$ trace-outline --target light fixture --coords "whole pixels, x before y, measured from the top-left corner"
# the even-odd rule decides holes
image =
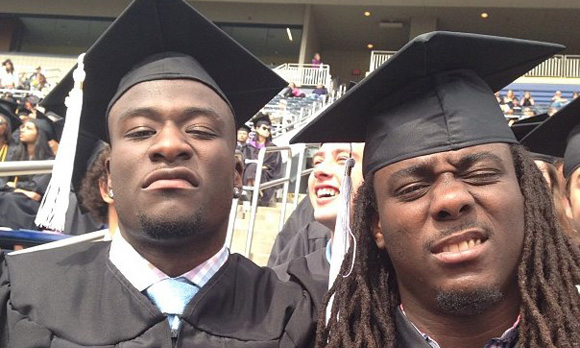
[[[364,14],[365,17],[369,17],[371,14],[371,12],[369,11],[365,11]]]
[[[374,47],[375,46],[371,43],[367,44],[367,46],[368,49],[373,49]]]
[[[488,18],[489,15],[487,14],[489,13],[483,12],[480,14],[481,18]]]
[[[287,27],[286,29],[289,41],[291,41],[292,43],[293,39],[292,34],[290,28]]]

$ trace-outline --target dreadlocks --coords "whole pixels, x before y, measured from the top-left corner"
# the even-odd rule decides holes
[[[524,201],[525,232],[522,255],[518,269],[518,282],[521,299],[518,347],[531,348],[580,347],[580,316],[579,295],[575,285],[580,284],[580,251],[559,229],[551,198],[539,171],[522,146],[510,145],[516,173]],[[343,300],[334,300],[331,317],[327,327],[323,315],[319,318],[315,347],[343,347],[396,348],[395,313],[400,302],[394,270],[386,252],[378,249],[372,236],[372,224],[377,215],[377,207],[372,175],[366,177],[357,195],[353,223],[353,230],[357,239],[356,262],[351,275],[346,278],[339,277],[324,299],[325,306],[332,294]],[[351,248],[343,263],[341,273],[345,274],[350,266],[353,255]]]

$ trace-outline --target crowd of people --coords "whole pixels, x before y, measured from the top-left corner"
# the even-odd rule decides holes
[[[530,91],[524,91],[522,96],[518,98],[512,89],[507,91],[505,96],[502,96],[498,90],[495,94],[496,99],[505,115],[508,116],[516,116],[522,118],[531,117],[541,113],[545,109],[548,114],[552,115],[570,102],[579,96],[579,92],[573,91],[570,98],[564,97],[561,91],[557,90],[546,105],[539,105],[533,97]]]
[[[48,82],[46,77],[42,72],[42,67],[38,66],[33,73],[25,72],[17,72],[11,59],[7,59],[2,62],[2,67],[0,70],[0,89],[17,90],[28,90],[45,94],[51,89],[52,85]]]
[[[308,195],[280,233],[267,269],[224,247],[232,200],[258,176],[254,160],[261,149],[272,145],[271,121],[266,114],[251,118],[287,84],[184,1],[145,0],[133,2],[88,51],[84,66],[86,95],[80,113],[80,131],[99,140],[79,139],[79,145],[91,149],[83,156],[92,157],[81,189],[93,215],[114,230],[105,241],[78,240],[65,246],[0,254],[0,347],[172,347],[461,348],[544,348],[577,347],[580,343],[580,252],[578,234],[580,227],[580,100],[574,100],[520,138],[510,127],[494,93],[565,47],[557,44],[462,33],[437,32],[420,35],[297,133],[290,142],[323,144],[314,154]],[[25,119],[3,116],[0,130],[8,128],[8,122],[21,122],[15,156],[26,159],[55,156],[37,113]],[[44,100],[46,106],[63,106],[68,93],[65,86],[80,85],[78,69],[63,80]],[[5,184],[27,197],[39,198],[31,189],[39,181],[31,177]],[[261,169],[263,180],[273,179],[280,161],[268,158]],[[3,133],[2,155],[11,153],[12,134]],[[520,101],[511,94],[507,105],[535,104],[530,94]]]
[[[45,115],[38,107],[39,98],[33,95],[20,99],[14,99],[8,93],[0,97],[0,133],[1,139],[0,162],[15,161],[43,160],[54,159],[58,150],[60,132],[62,131],[62,119],[54,114]],[[38,228],[34,223],[35,216],[50,179],[50,174],[37,174],[33,175],[0,176],[0,226],[15,229],[37,230]]]

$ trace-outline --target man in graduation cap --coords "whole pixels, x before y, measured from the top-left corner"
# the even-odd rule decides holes
[[[580,283],[579,254],[558,229],[548,192],[539,171],[511,132],[493,94],[516,78],[561,49],[560,45],[468,34],[437,32],[418,36],[382,66],[335,103],[296,136],[293,141],[366,141],[363,163],[364,183],[358,193],[352,229],[356,237],[356,251],[347,254],[335,284],[333,305],[328,326],[319,326],[316,341],[317,347],[561,347],[574,347],[580,344],[579,305],[580,296],[574,286]],[[348,274],[354,256],[354,269]]]
[[[315,311],[308,292],[295,282],[282,283],[271,270],[258,267],[240,255],[230,254],[224,245],[232,197],[241,185],[241,163],[235,163],[236,127],[244,123],[285,85],[284,81],[182,0],[139,0],[132,3],[88,51],[84,59],[86,75],[81,127],[110,142],[111,152],[107,165],[109,194],[114,197],[120,228],[111,242],[81,243],[51,250],[6,256],[0,272],[0,347],[307,347],[313,336]],[[47,107],[56,113],[73,83],[70,72],[45,100]]]

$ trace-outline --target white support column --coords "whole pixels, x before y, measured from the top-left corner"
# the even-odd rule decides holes
[[[316,27],[312,5],[308,3],[305,7],[301,41],[299,59],[298,64],[310,64],[314,53],[319,52],[319,45],[318,34],[316,30]]]

